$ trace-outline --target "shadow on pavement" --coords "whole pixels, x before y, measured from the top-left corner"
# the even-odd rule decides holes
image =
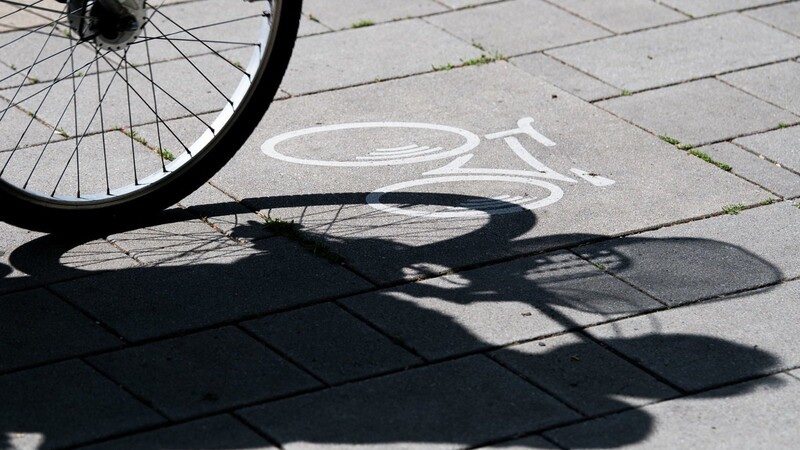
[[[17,269],[37,279],[56,273],[75,277],[51,288],[135,345],[110,353],[121,344],[69,333],[47,336],[46,329],[61,330],[64,323],[38,323],[29,330],[0,316],[0,336],[7,336],[0,376],[0,434],[0,449],[22,442],[16,433],[42,435],[42,449],[72,446],[149,429],[159,430],[114,443],[118,448],[256,448],[265,444],[253,429],[291,449],[292,443],[410,447],[427,445],[473,446],[524,435],[687,394],[705,396],[745,394],[758,383],[737,384],[719,394],[713,388],[778,370],[779,358],[749,345],[704,335],[658,333],[657,319],[651,318],[652,333],[599,340],[580,330],[594,324],[665,308],[661,303],[609,274],[623,272],[637,263],[629,255],[659,248],[669,273],[654,271],[648,279],[657,291],[706,285],[732,279],[759,284],[782,278],[779,270],[748,251],[713,239],[610,239],[595,235],[563,235],[516,239],[536,226],[535,214],[526,212],[491,217],[484,226],[451,239],[412,248],[386,238],[333,237],[307,231],[305,235],[331,248],[378,255],[403,254],[391,265],[401,279],[403,266],[459,268],[459,250],[502,239],[508,249],[559,248],[598,241],[603,244],[517,259],[377,291],[347,271],[324,259],[284,250],[284,238],[271,237],[236,246],[224,240],[195,247],[190,260],[94,273],[62,265],[60,255],[99,236],[74,237],[45,236],[14,249],[9,261]],[[144,411],[140,402],[128,408],[96,400],[91,386],[41,384],[46,377],[26,376],[51,367],[72,365],[75,356],[160,412]],[[259,209],[363,204],[364,194],[331,194],[245,200]],[[626,434],[597,436],[587,447],[614,448],[642,441],[653,427],[653,418],[643,409],[631,411]],[[683,371],[660,370],[615,350],[621,348],[639,348],[686,365]],[[193,208],[200,216],[213,217],[236,213],[238,204],[213,204]],[[148,228],[185,220],[184,213],[168,212]],[[466,199],[437,196],[425,201],[450,206]],[[257,338],[267,343],[270,350],[237,345]],[[250,236],[254,223],[236,228],[233,236]],[[240,430],[212,433],[223,421]],[[211,349],[198,336],[213,336]],[[302,370],[273,353],[290,357]],[[527,446],[552,447],[542,440]],[[324,317],[319,327],[309,317]],[[263,351],[272,356],[262,358],[251,355]],[[10,271],[0,266],[0,278]]]

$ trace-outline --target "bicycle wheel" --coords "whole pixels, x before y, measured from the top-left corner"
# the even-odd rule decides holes
[[[126,221],[168,207],[199,187],[227,162],[250,135],[276,93],[290,57],[296,36],[301,8],[301,0],[230,1],[226,0],[41,0],[24,3],[18,0],[0,0],[0,219],[22,227],[55,232],[66,224],[97,226],[105,222]]]

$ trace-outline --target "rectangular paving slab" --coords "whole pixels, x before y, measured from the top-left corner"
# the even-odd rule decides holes
[[[12,448],[60,448],[77,445],[117,434],[157,425],[166,422],[164,418],[140,402],[93,369],[79,361],[74,360],[66,362],[6,375],[0,377],[0,427]]]
[[[240,330],[233,328],[224,328],[123,350],[90,358],[89,362],[121,385],[145,399],[173,420],[185,419],[267,399],[283,396],[319,386],[317,381]]]
[[[720,79],[759,98],[786,109],[796,114],[800,113],[800,64],[794,61],[780,63],[728,74],[720,77]]]
[[[795,319],[800,310],[796,300],[800,294],[800,282],[797,281],[723,298],[592,328],[587,331],[611,347],[681,388],[690,391],[702,390],[796,367],[800,364],[800,355],[793,339],[800,329]]]
[[[182,259],[178,258],[161,265],[114,271],[96,276],[53,285],[54,289],[132,341],[167,335],[214,325],[341,295],[357,292],[370,287],[368,283],[342,268],[312,255],[296,245],[281,238],[259,240],[251,246],[233,245]]]
[[[115,348],[121,345],[120,340],[103,329],[87,317],[44,289],[37,289],[8,295],[0,296],[0,315],[3,325],[0,329],[0,351],[3,355],[0,365],[0,373],[24,367],[93,352]]]
[[[509,347],[491,353],[493,357],[553,395],[588,416],[605,414],[677,396],[677,392],[628,362],[584,336],[576,334],[567,334],[559,336]]]
[[[336,445],[344,447],[367,446],[371,448],[422,449],[428,448],[451,449],[474,445],[560,423],[576,418],[577,414],[542,392],[484,357],[472,357],[343,386],[247,409],[238,413],[247,421],[274,438],[287,450],[318,448],[325,445]]]
[[[621,91],[571,67],[544,54],[538,53],[537,54],[527,55],[511,59],[512,64],[574,95],[587,101],[593,101],[619,95]]]
[[[800,54],[796,38],[749,18],[734,13],[710,18],[686,22],[550,51],[551,55],[616,87],[633,91],[662,86],[794,57]]]
[[[766,449],[794,447],[800,435],[795,424],[798,419],[795,406],[800,397],[800,382],[786,375],[785,374],[724,388],[701,395],[673,400],[549,432],[545,434],[564,448],[625,448],[640,449],[709,448],[739,448]]]
[[[506,56],[513,56],[607,36],[612,34],[605,30],[541,0],[513,0],[429,17],[425,20],[454,34],[469,42],[477,43],[489,53],[498,52]],[[514,29],[516,33],[509,33],[508,29]]]
[[[343,303],[370,322],[428,358],[437,359],[548,335],[615,318],[660,308],[662,305],[568,252],[558,252],[474,270],[345,299]]]
[[[698,150],[707,154],[717,161],[729,164],[732,168],[732,172],[773,192],[780,196],[787,198],[800,197],[800,176],[787,170],[779,165],[756,155],[730,143],[724,142],[722,143],[703,147]]]
[[[749,8],[753,8],[758,6],[778,3],[778,0],[661,0],[661,3],[671,6],[692,16],[696,17]]]
[[[592,22],[617,33],[624,33],[686,20],[687,16],[661,4],[648,0],[606,0],[601,2],[580,0],[556,0],[552,2]]]
[[[800,174],[800,151],[796,145],[798,138],[800,138],[800,127],[790,127],[757,135],[745,137],[733,141],[734,143],[765,157],[769,160],[778,163],[782,166],[795,172]]]
[[[717,80],[706,79],[599,102],[597,105],[658,135],[668,136],[681,142],[693,145],[709,143],[776,128],[781,124],[793,124],[799,122],[800,118],[791,113],[731,87]]]
[[[439,2],[432,0],[407,0],[399,2],[395,0],[374,0],[370,1],[356,0],[341,0],[333,3],[327,0],[306,0],[303,4],[303,9],[305,13],[312,15],[322,24],[336,30],[350,28],[357,24],[378,23],[441,12],[450,10]]]
[[[728,215],[662,229],[577,249],[581,255],[664,302],[674,305],[754,288],[799,276],[800,268],[796,263],[799,249],[797,223],[800,218],[800,210],[787,201],[775,205],[756,208],[736,215]]]
[[[419,19],[413,19],[333,33],[304,37],[297,40],[292,59],[282,84],[282,89],[293,95],[339,88],[431,71],[435,67],[480,57],[480,50],[461,40]],[[421,41],[427,45],[418,45]]]
[[[103,443],[86,447],[81,447],[81,450],[138,450],[192,448],[202,448],[231,449],[235,448],[253,450],[266,450],[276,448],[243,424],[230,416],[222,415],[190,422]]]
[[[800,22],[798,14],[800,11],[800,4],[793,2],[783,3],[772,6],[745,11],[745,14],[756,19],[774,26],[780,29],[795,35],[800,35]]]
[[[267,216],[293,223],[305,237],[321,242],[362,274],[379,283],[415,277],[534,251],[540,251],[714,213],[727,204],[761,202],[770,194],[683,151],[516,68],[503,62],[464,68],[276,102],[244,147],[214,179],[213,184]],[[269,157],[257,149],[271,139]],[[372,123],[336,129],[338,124]]]
[[[418,364],[423,361],[409,352],[335,305],[328,303],[321,305],[271,316],[257,320],[243,323],[242,326],[328,383],[340,383]]]

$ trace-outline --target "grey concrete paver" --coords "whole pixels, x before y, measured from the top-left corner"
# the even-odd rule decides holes
[[[33,365],[93,352],[112,349],[121,345],[121,341],[60,299],[43,289],[36,289],[0,297],[0,314],[3,318],[3,326],[0,330],[0,351],[3,355],[0,365],[0,371],[5,372]]]
[[[447,11],[448,8],[433,0],[408,0],[400,2],[392,0],[344,0],[334,3],[324,0],[305,0],[303,6],[304,12],[312,15],[325,25],[336,30],[350,28],[355,24],[365,21],[377,23]]]
[[[537,53],[514,58],[511,59],[512,64],[574,95],[587,101],[593,101],[619,95],[622,91],[562,63],[546,55]]]
[[[479,57],[481,51],[421,20],[416,19],[378,25],[335,33],[304,37],[297,41],[291,62],[281,88],[293,95],[327,90],[430,71],[434,67]],[[418,46],[418,42],[426,42],[426,46]]]
[[[706,394],[674,400],[545,433],[565,448],[626,448],[671,449],[679,447],[706,448],[750,448],[757,449],[792,448],[800,436],[794,424],[798,419],[794,405],[800,397],[800,382],[785,375],[777,376],[723,388]]]
[[[379,448],[448,448],[459,448],[553,425],[576,418],[577,414],[537,389],[483,357],[472,357],[464,359],[339,387],[321,392],[279,401],[243,410],[239,413],[244,419],[274,438],[287,450],[306,449],[327,445],[353,446],[362,445]]]
[[[715,80],[706,79],[600,102],[599,106],[656,134],[670,137],[684,143],[695,145],[718,141],[776,128],[780,123],[793,124],[800,121],[799,117]]]
[[[795,225],[800,215],[800,211],[787,201],[770,206],[752,209],[734,216],[728,215],[666,228],[578,249],[582,255],[668,304],[673,305],[754,288],[800,275],[800,268],[795,264],[798,247],[797,235],[799,231]]]
[[[225,415],[203,419],[150,432],[146,432],[96,445],[81,447],[81,450],[150,450],[156,448],[162,449],[223,448],[237,449],[260,450],[274,449],[274,447],[254,432],[230,416]]]
[[[276,102],[246,145],[214,179],[213,183],[261,213],[296,224],[305,235],[323,242],[358,271],[381,283],[409,278],[532,251],[540,251],[568,244],[718,212],[725,204],[762,202],[770,193],[681,151],[653,136],[504,62],[426,74],[422,76]],[[312,127],[354,122],[418,122],[455,127],[480,136],[516,128],[520,119],[532,117],[535,129],[557,144],[548,148],[527,136],[519,136],[519,144],[542,164],[572,179],[564,182],[542,179],[546,184],[528,184],[503,178],[482,180],[444,178],[439,184],[430,172],[451,164],[456,157],[392,166],[344,167],[313,166],[308,160],[358,161],[381,148],[394,148],[414,144],[451,150],[464,144],[466,138],[451,132],[423,129],[382,129],[321,132],[276,144],[276,150],[309,163],[300,164],[267,156],[258,150],[267,139]],[[450,218],[424,217],[428,213],[496,198],[555,198],[563,191],[559,202],[533,210],[511,209],[519,212],[492,216],[478,211],[467,216]],[[504,140],[475,137],[480,140],[464,169],[489,169],[488,175],[509,170],[532,170]],[[367,194],[389,186],[415,182],[381,199],[390,204],[407,205],[423,217],[385,212],[367,204]],[[615,180],[616,184],[600,188],[574,176],[573,167]],[[482,86],[467,91],[463,86]]]
[[[778,0],[660,0],[661,3],[668,5],[686,13],[694,17],[698,17],[725,12],[778,3]]]
[[[795,57],[800,53],[797,39],[760,22],[737,14],[727,14],[721,16],[685,22],[654,29],[549,51],[549,54],[618,88],[636,91],[676,83]]]
[[[489,52],[499,52],[506,56],[513,56],[568,44],[590,40],[610,35],[608,31],[587,22],[541,0],[513,0],[430,17],[425,20],[459,36],[468,42],[478,43]],[[514,29],[517,33],[509,34],[508,29]]]
[[[298,36],[307,36],[327,32],[332,30],[330,28],[318,22],[314,16],[305,16],[301,17],[298,33]]]
[[[772,163],[730,143],[721,143],[700,148],[699,150],[711,156],[714,160],[723,162],[732,166],[732,172],[770,190],[785,198],[794,198],[800,196],[800,180],[797,175],[790,172],[776,164]]]
[[[800,64],[793,61],[786,62],[737,72],[719,77],[724,81],[755,96],[786,109],[794,113],[800,113]]]
[[[4,431],[3,443],[18,448],[60,448],[77,445],[108,436],[159,424],[167,421],[125,392],[109,380],[79,361],[69,361],[62,363],[0,376],[0,401],[4,405],[0,410],[0,429]]]
[[[5,154],[0,156],[4,164],[10,154],[9,150],[45,143],[51,140],[59,141],[63,139],[60,135],[54,135],[55,130],[41,123],[29,114],[36,110],[24,110],[9,105],[15,94],[15,89],[0,91],[0,111],[4,125],[0,130],[0,148]],[[20,95],[14,101],[14,105],[24,98]]]
[[[552,2],[594,23],[602,26],[616,33],[624,33],[686,20],[687,16],[660,4],[649,0],[608,0],[601,2],[594,2],[582,0],[552,0]]]
[[[75,239],[69,236],[51,236],[18,228],[4,223],[0,223],[0,235],[3,239],[0,245],[0,281],[0,293],[10,292],[86,275],[88,273],[130,268],[137,266],[137,262],[103,239]]]
[[[197,334],[153,343],[140,347],[129,348],[90,358],[89,362],[121,385],[145,399],[173,420],[185,419],[294,393],[319,386],[318,382],[241,331],[234,328],[223,328]]]
[[[600,415],[673,397],[678,397],[679,393],[587,338],[574,334],[565,335],[505,348],[492,353],[494,357],[557,397],[588,416]]]
[[[800,151],[797,146],[797,142],[800,137],[800,127],[790,127],[752,136],[744,137],[733,141],[735,144],[740,145],[754,152],[780,164],[796,173],[800,172]]]
[[[520,439],[514,441],[506,442],[489,447],[480,447],[482,448],[493,449],[516,450],[538,449],[551,450],[559,449],[556,445],[551,443],[543,438],[538,436],[534,436],[526,438]]]
[[[401,340],[427,358],[443,358],[543,336],[614,318],[656,309],[661,305],[625,284],[604,273],[592,265],[567,252],[559,252],[483,268],[345,299],[344,304],[392,336]]]
[[[325,304],[304,309],[276,315],[254,321],[245,322],[243,326],[273,347],[290,357],[319,377],[329,383],[340,383],[422,363],[422,360],[393,343],[388,339],[333,304]]]
[[[800,356],[792,338],[799,330],[795,319],[799,311],[796,300],[800,294],[800,283],[795,281],[760,290],[700,303],[682,308],[667,310],[650,315],[589,329],[590,334],[678,386],[689,391],[696,391],[797,367],[800,363]],[[667,345],[670,341],[679,342],[681,345]]]
[[[776,5],[747,11],[745,14],[756,19],[774,26],[780,29],[795,35],[800,35],[800,8],[800,4],[793,2],[789,2]]]
[[[251,211],[241,204],[236,202],[218,189],[208,184],[204,184],[199,189],[182,200],[180,204],[187,208],[190,213],[202,218],[223,234],[239,241],[250,241],[274,236],[265,225],[264,219]]]
[[[369,284],[342,268],[312,255],[296,245],[281,238],[258,240],[251,246],[233,246],[166,262],[161,265],[122,270],[53,285],[54,289],[85,309],[132,341],[172,334],[265,313],[292,306],[300,306],[316,300],[352,293],[368,288]]]
[[[441,3],[455,9],[469,7],[487,3],[492,3],[497,0],[437,0]]]

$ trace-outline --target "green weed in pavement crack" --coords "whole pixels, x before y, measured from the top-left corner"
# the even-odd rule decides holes
[[[293,222],[287,222],[277,218],[267,217],[265,227],[268,231],[275,235],[284,237],[293,241],[299,244],[305,249],[313,254],[324,258],[336,264],[342,264],[345,262],[344,258],[330,250],[326,245],[308,237],[300,231],[300,226]]]

